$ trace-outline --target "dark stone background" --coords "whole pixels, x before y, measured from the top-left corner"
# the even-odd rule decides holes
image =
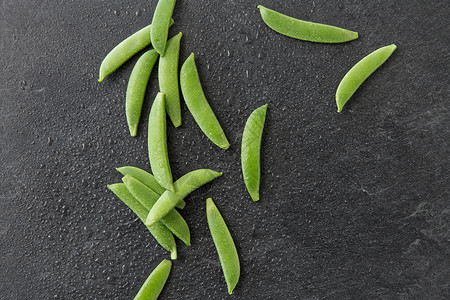
[[[168,131],[171,164],[175,178],[200,167],[223,171],[224,176],[189,195],[183,214],[192,231],[192,247],[178,243],[179,257],[160,299],[449,299],[450,264],[449,259],[449,96],[448,89],[449,1],[379,1],[298,1],[178,0],[170,35],[183,31],[181,61],[194,51],[205,92],[232,145],[228,151],[221,150],[206,139],[183,104],[183,127]],[[113,168],[127,164],[149,169],[146,141],[148,109],[157,92],[157,72],[153,73],[137,139],[129,137],[124,114],[124,102],[127,80],[137,56],[100,84],[96,80],[101,59],[121,40],[151,22],[156,0],[61,1],[5,0],[0,3],[0,104],[0,172],[0,299],[132,299],[152,269],[169,255],[155,242],[147,230],[125,206],[106,189],[106,184],[119,182],[121,177]],[[350,43],[331,45],[304,42],[281,36],[264,25],[256,8],[258,3],[296,17],[357,30],[361,38]],[[261,202],[253,203],[245,190],[240,169],[240,141],[245,120],[255,107],[270,103],[263,140]],[[206,221],[205,199],[212,196],[229,226],[241,257],[242,275],[234,294],[229,297]],[[358,91],[339,115],[335,112],[334,93],[341,78],[353,64],[373,50],[392,43],[399,49]]]

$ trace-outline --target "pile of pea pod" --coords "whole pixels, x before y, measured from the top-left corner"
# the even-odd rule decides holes
[[[109,189],[132,210],[148,229],[158,243],[169,252],[172,260],[178,259],[174,235],[186,245],[190,247],[190,231],[186,222],[177,209],[182,210],[186,204],[183,199],[190,193],[199,187],[221,176],[222,173],[207,169],[193,170],[174,182],[171,171],[167,145],[167,114],[174,127],[182,126],[180,96],[180,91],[188,109],[203,132],[211,142],[224,150],[228,149],[230,145],[220,124],[209,104],[202,88],[193,53],[185,60],[179,73],[178,64],[182,32],[168,39],[169,28],[173,23],[172,16],[176,0],[159,0],[151,24],[134,33],[119,44],[106,56],[101,64],[99,74],[99,83],[137,53],[152,45],[153,49],[144,52],[137,61],[129,78],[125,102],[127,123],[131,136],[136,136],[147,86],[153,68],[159,57],[158,71],[159,91],[151,107],[148,124],[148,152],[152,174],[144,170],[130,166],[116,168],[124,176],[121,183],[108,185]],[[275,31],[290,37],[311,42],[326,43],[344,43],[358,38],[358,33],[337,27],[295,19],[259,5],[262,20]],[[261,140],[268,106],[266,103],[253,111],[249,117],[244,128],[241,149],[241,160],[244,182],[251,198],[255,201],[259,201]],[[219,258],[229,293],[232,293],[238,282],[240,274],[240,266],[238,254],[229,230],[212,199],[208,198],[206,202],[206,211],[208,224]],[[391,45],[376,50],[358,62],[343,78],[336,91],[336,102],[339,112],[362,83],[389,58],[397,46]],[[163,288],[172,268],[172,262],[164,259],[152,272],[134,299],[157,299]]]

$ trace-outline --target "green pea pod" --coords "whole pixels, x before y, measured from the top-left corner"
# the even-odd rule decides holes
[[[230,145],[226,138],[225,134],[207,100],[204,94],[200,81],[195,62],[194,53],[192,53],[184,63],[181,69],[180,76],[180,83],[183,97],[189,110],[197,123],[206,136],[216,145],[221,148],[228,149]]]
[[[163,194],[166,190],[158,184],[156,180],[153,175],[139,168],[130,166],[123,166],[125,167],[120,167],[115,169],[123,175],[129,175],[140,181],[159,195]],[[176,207],[180,209],[184,208],[186,204],[184,200],[183,200],[178,203]]]
[[[168,31],[170,26],[170,22],[175,4],[177,0],[159,0],[154,13],[152,22],[151,35],[151,41],[153,46],[160,55],[165,56],[166,44],[168,36]]]
[[[117,45],[114,49],[109,52],[102,62],[100,67],[99,74],[99,82],[103,82],[104,78],[112,73],[121,66],[133,56],[137,53],[142,50],[146,47],[151,44],[151,31],[152,25],[149,25],[136,32],[127,38]],[[170,19],[169,27],[173,24],[173,20]]]
[[[290,37],[311,42],[326,43],[341,43],[350,41],[358,38],[358,33],[337,27],[323,24],[310,22],[297,19],[290,17],[260,5],[258,5],[263,20],[270,28],[277,32]]]
[[[165,94],[166,106],[166,111],[175,127],[179,127],[182,123],[181,118],[181,113],[179,89],[178,66],[180,46],[182,32],[170,39],[167,43],[165,55],[159,60],[158,75],[159,87],[161,93]]]
[[[377,49],[362,59],[350,69],[341,81],[337,89],[336,93],[336,97],[337,111],[341,112],[343,107],[364,81],[377,69],[388,59],[395,50],[398,47],[394,44]]]
[[[240,275],[240,266],[238,254],[234,242],[225,222],[219,211],[211,198],[206,199],[206,209],[208,225],[217,251],[227,285],[229,294],[232,294],[233,291],[238,282]]]
[[[152,272],[146,280],[133,300],[157,300],[158,297],[163,289],[168,278],[172,267],[172,262],[168,260],[163,260]]]
[[[143,54],[136,63],[129,78],[126,96],[126,113],[127,121],[131,137],[136,135],[141,113],[145,94],[150,75],[154,65],[156,62],[159,55],[155,50],[150,50]]]
[[[241,151],[241,162],[244,181],[248,191],[253,201],[259,201],[260,175],[260,156],[261,140],[265,121],[266,113],[268,105],[266,104],[258,108],[252,112],[247,121],[243,133]]]
[[[124,203],[136,214],[141,221],[145,221],[148,214],[148,210],[137,201],[128,190],[123,183],[114,184],[108,185],[108,189],[109,189]],[[167,228],[159,221],[151,226],[147,226],[148,230],[150,231],[153,236],[162,247],[171,253],[171,259],[177,259],[177,253],[175,241],[172,232]]]
[[[151,225],[157,222],[173,209],[179,201],[183,199],[190,193],[201,186],[205,184],[222,175],[222,172],[216,172],[212,170],[206,169],[198,169],[187,174],[183,176],[174,183],[175,189],[175,193],[168,190],[164,193],[161,196],[150,211],[148,215],[146,220],[146,224]]]
[[[149,188],[144,184],[129,175],[127,175],[122,179],[125,184],[135,199],[137,199],[149,212],[153,206],[159,198],[159,195]],[[190,246],[190,233],[189,228],[186,222],[176,209],[172,209],[167,215],[160,220],[168,229],[188,246]]]
[[[158,183],[167,190],[174,191],[173,181],[169,161],[167,145],[166,119],[165,104],[165,99],[164,94],[158,92],[151,109],[148,124],[148,150],[150,163],[152,171]]]

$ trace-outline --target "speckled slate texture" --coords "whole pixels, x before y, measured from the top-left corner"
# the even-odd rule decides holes
[[[183,104],[183,126],[178,129],[168,126],[171,166],[176,179],[197,167],[224,171],[224,176],[191,194],[182,213],[192,230],[192,247],[178,243],[179,257],[160,299],[449,299],[449,221],[449,161],[448,26],[448,1],[380,1],[214,0],[206,1],[178,0],[170,35],[183,31],[181,61],[194,51],[204,90],[232,145],[228,151],[221,150],[206,139]],[[157,1],[93,1],[5,0],[0,3],[0,152],[0,293],[2,299],[132,299],[152,269],[167,255],[138,220],[105,186],[122,178],[113,168],[127,164],[149,169],[146,145],[148,110],[157,92],[157,72],[153,72],[144,106],[143,119],[136,138],[129,137],[124,111],[126,83],[137,56],[101,84],[97,82],[98,68],[105,54],[124,38],[150,23]],[[264,25],[256,8],[258,4],[307,20],[327,23],[360,32],[359,40],[339,45],[314,44],[283,37]],[[253,203],[245,190],[240,169],[240,141],[245,121],[252,110],[267,102],[269,106],[263,140],[261,202]],[[212,196],[229,226],[241,257],[242,275],[234,294],[228,295],[205,216],[205,199]],[[352,65],[373,50],[395,42],[399,49],[357,92],[340,114],[335,113],[334,92],[341,78]]]

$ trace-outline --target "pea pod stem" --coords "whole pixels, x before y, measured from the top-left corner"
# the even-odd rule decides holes
[[[189,194],[196,189],[205,184],[222,175],[222,172],[216,172],[212,170],[206,169],[201,169],[190,172],[183,176],[174,183],[175,193],[168,190],[162,194],[149,213],[146,220],[146,224],[151,225],[160,220],[176,206],[178,202],[185,198]]]
[[[151,273],[144,283],[135,297],[134,300],[157,300],[157,299],[162,291],[169,276],[172,266],[172,262],[168,260],[163,260]]]
[[[168,36],[168,31],[170,26],[170,22],[175,4],[177,0],[159,0],[154,13],[152,22],[151,35],[151,41],[153,46],[160,55],[165,56],[166,44]]]
[[[232,293],[239,280],[240,274],[240,264],[238,254],[234,242],[226,224],[222,216],[211,198],[206,199],[206,211],[208,224],[212,238],[216,248],[223,271],[229,294],[233,294]]]
[[[347,42],[358,38],[358,33],[341,28],[329,25],[305,21],[293,18],[267,8],[261,5],[258,5],[263,20],[270,28],[279,33],[293,38],[312,42],[325,43],[338,43]]]
[[[247,189],[253,201],[257,201],[261,198],[259,197],[260,181],[260,156],[261,140],[265,121],[266,113],[268,105],[267,104],[258,108],[252,112],[247,121],[243,132],[241,150],[241,162],[244,181]]]
[[[364,81],[377,69],[390,57],[395,50],[397,48],[395,44],[393,44],[380,48],[374,51],[362,59],[349,70],[343,78],[340,83],[336,91],[336,97],[337,111],[341,112],[344,106]]]
[[[112,184],[107,186],[115,195],[135,213],[140,220],[144,222],[148,214],[148,210],[137,200],[133,196],[128,190],[124,183],[118,183],[116,184]],[[160,222],[156,222],[151,226],[147,226],[148,229],[153,236],[162,247],[171,253],[171,258],[176,260],[177,256],[177,251],[175,241],[172,232]]]
[[[136,63],[131,73],[128,84],[126,95],[126,116],[129,129],[131,136],[136,136],[142,109],[145,94],[150,75],[159,55],[155,50],[150,50],[143,54]]]

